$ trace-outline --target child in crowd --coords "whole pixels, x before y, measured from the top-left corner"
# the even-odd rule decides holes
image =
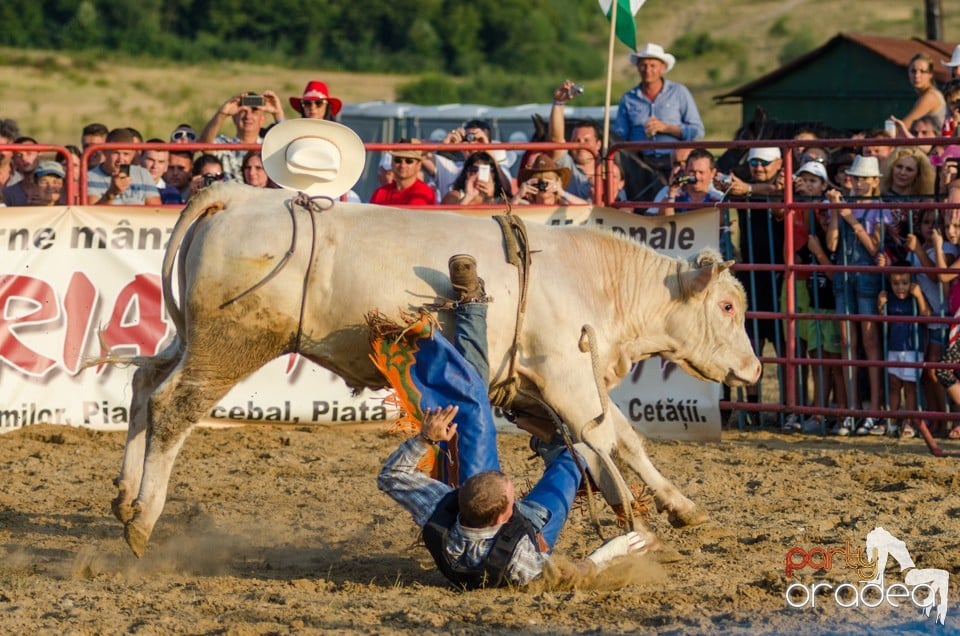
[[[882,226],[893,222],[888,213],[879,209],[856,209],[844,208],[831,215],[827,235],[827,249],[837,252],[838,266],[874,266],[882,244]],[[866,272],[838,272],[833,279],[837,314],[866,315],[874,314],[882,280],[881,274]],[[877,321],[863,319],[858,321],[841,321],[842,350],[846,359],[855,359],[861,343],[867,360],[881,361],[881,348]],[[877,156],[858,156],[846,173],[853,178],[852,199],[858,202],[879,198],[880,169]],[[880,410],[881,394],[881,368],[877,366],[868,368],[870,410]],[[841,406],[858,409],[862,407],[855,369],[851,369],[851,381],[848,388],[849,403]],[[855,431],[859,435],[869,434],[878,423],[874,417],[866,417]],[[839,422],[833,432],[843,436],[852,434],[849,417]],[[840,203],[841,197],[837,190],[828,190],[825,197],[832,203]]]
[[[808,320],[807,340],[808,354],[811,359],[840,359],[842,350],[839,323],[835,320]],[[832,391],[835,404],[844,405],[848,404],[846,385],[842,367],[835,365],[828,366],[812,365],[814,392],[814,406],[828,407]],[[815,265],[837,265],[836,253],[825,249],[827,229],[829,225],[830,210],[814,210],[811,230],[808,235],[808,245],[809,263]],[[835,312],[836,303],[832,282],[833,272],[816,271],[811,273],[806,283],[809,300],[809,311],[816,314],[831,314]],[[804,426],[804,432],[823,432],[823,416],[813,416]],[[850,431],[854,425],[853,418],[848,416],[842,426]]]
[[[934,229],[931,237],[935,251],[935,266],[952,270],[960,269],[960,258],[953,257],[952,261],[947,255],[951,245],[955,254],[960,255],[960,213],[951,210],[945,215],[944,226],[947,242],[944,242],[944,235]],[[940,280],[945,283],[950,283],[949,290],[945,296],[949,314],[955,318],[960,314],[960,278],[952,271],[940,274]],[[960,404],[960,386],[956,386],[957,378],[956,373],[948,369],[937,369],[935,373],[939,382],[946,390],[947,396],[956,404]],[[958,324],[953,324],[949,331],[948,344],[940,361],[948,363],[960,363],[960,343],[958,343]],[[955,424],[949,430],[948,437],[952,439],[960,439],[960,424]]]
[[[810,161],[803,164],[794,175],[793,189],[795,202],[824,202],[823,195],[829,184],[825,165],[815,161]],[[810,262],[808,234],[810,227],[807,221],[808,213],[803,211],[794,214],[793,243],[796,263],[803,264]],[[794,294],[796,313],[809,313],[811,309],[807,283],[810,273],[798,271],[795,275]],[[810,332],[815,322],[808,320],[797,320],[796,325],[796,357],[806,357],[811,336]],[[808,369],[807,365],[800,365],[797,373],[799,401],[801,405],[807,404]],[[790,413],[785,419],[782,426],[783,432],[794,432],[804,430],[804,424],[797,413]],[[787,308],[787,295],[788,289],[785,284],[781,289],[780,307]],[[818,420],[809,426],[820,428]],[[785,322],[784,333],[787,327]]]
[[[934,233],[939,237],[945,265],[949,267],[960,253],[960,216],[943,227],[944,242],[941,233],[940,210],[926,209],[921,213],[916,234],[908,234],[906,238],[906,246],[909,251],[908,260],[912,266],[932,268],[938,267],[934,237]],[[931,315],[942,316],[946,315],[947,303],[940,275],[921,273],[915,277],[931,310]],[[928,362],[939,362],[945,348],[948,328],[945,324],[936,324],[930,323],[921,328],[925,335],[924,360]],[[947,408],[945,391],[937,379],[935,369],[923,370],[922,376],[926,409],[935,412],[946,412]]]
[[[913,281],[910,272],[894,271],[888,275],[890,294],[885,290],[879,292],[877,300],[878,312],[891,316],[929,316],[931,311],[918,284]],[[885,322],[887,362],[914,363],[920,361],[920,328],[915,322]],[[891,367],[887,368],[889,387],[889,411],[892,413],[901,409],[901,390],[906,410],[917,411],[917,382],[919,378],[919,369],[915,367]],[[872,436],[895,432],[895,424],[892,416],[883,424],[876,425],[869,432]],[[901,437],[910,438],[916,434],[910,422],[903,422]],[[910,262],[904,260],[895,262],[895,267],[910,267]]]

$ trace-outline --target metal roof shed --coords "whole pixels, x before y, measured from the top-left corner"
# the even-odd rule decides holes
[[[901,116],[907,113],[917,97],[908,80],[906,70],[912,55],[926,51],[934,60],[935,80],[942,83],[949,79],[948,70],[939,60],[949,60],[956,43],[913,38],[907,39],[840,33],[822,46],[763,76],[732,91],[714,98],[720,104],[742,103],[742,122],[751,120],[757,107],[763,108],[771,118],[783,121],[819,121],[836,128],[856,130],[879,127],[890,114]]]

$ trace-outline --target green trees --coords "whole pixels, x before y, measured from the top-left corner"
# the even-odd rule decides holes
[[[401,73],[422,72],[470,77],[481,69],[530,75],[560,68],[569,74],[588,79],[603,74],[603,60],[595,45],[604,35],[604,21],[595,3],[569,0],[426,0],[411,4],[392,3],[381,0],[273,0],[256,4],[239,0],[141,0],[119,3],[114,0],[6,0],[0,4],[0,45],[77,50],[94,49],[193,61],[220,59],[280,63],[292,66]]]

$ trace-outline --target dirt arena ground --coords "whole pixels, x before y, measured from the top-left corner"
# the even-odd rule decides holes
[[[404,634],[829,633],[862,634],[960,633],[960,462],[932,457],[920,440],[837,439],[728,431],[719,445],[655,442],[651,449],[655,463],[712,517],[698,528],[675,530],[660,516],[651,521],[661,536],[681,557],[676,563],[642,563],[638,580],[621,589],[546,590],[538,587],[459,593],[445,588],[407,516],[374,487],[378,467],[400,440],[377,427],[347,430],[277,428],[199,429],[189,438],[174,470],[168,502],[144,558],[138,561],[123,543],[121,526],[109,513],[125,435],[39,425],[0,436],[0,634]],[[828,592],[817,596],[816,607],[789,608],[784,595],[790,582],[858,585],[857,573],[837,556],[830,569],[804,568],[785,578],[785,558],[792,547],[798,560],[817,547],[862,551],[867,533],[879,525],[904,542],[918,567],[949,571],[949,605],[944,628],[909,604],[841,608]],[[529,460],[524,435],[501,435],[504,468],[524,488],[537,478],[539,464]],[[579,559],[600,543],[583,508],[574,510],[557,551]],[[884,584],[901,583],[904,577],[891,559]],[[610,537],[617,532],[612,515],[602,510],[603,531]]]

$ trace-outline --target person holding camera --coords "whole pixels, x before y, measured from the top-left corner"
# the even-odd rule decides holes
[[[686,158],[685,169],[674,175],[663,196],[657,201],[688,203],[698,203],[705,207],[722,200],[724,194],[714,188],[713,183],[716,173],[715,160],[712,154],[706,149],[693,149]],[[656,214],[660,216],[673,216],[676,212],[673,207],[661,207]],[[691,208],[682,208],[681,213],[685,211]]]
[[[222,162],[215,154],[202,154],[194,161],[192,169],[192,176],[190,180],[189,191],[189,197],[193,197],[200,190],[219,181],[225,180],[225,175]]]
[[[135,154],[134,149],[112,149],[103,151],[103,160],[101,164],[88,171],[87,177],[88,187],[88,200],[97,205],[162,205],[161,196],[153,177],[148,170],[138,165],[133,165]],[[129,128],[118,128],[110,131],[105,138],[105,143],[137,143],[134,134]]]
[[[518,178],[518,191],[510,201],[512,205],[532,204],[557,206],[586,203],[586,201],[570,195],[566,192],[566,186],[570,183],[571,173],[569,168],[561,167],[545,153],[538,155],[531,166],[521,168]]]
[[[480,151],[469,156],[465,162],[462,171],[455,181],[451,190],[445,194],[441,202],[445,204],[474,205],[487,205],[506,202],[510,197],[512,190],[509,182],[496,167],[496,162],[488,152]]]
[[[223,103],[215,115],[207,122],[198,139],[198,143],[261,143],[267,114],[271,114],[276,124],[284,120],[284,111],[279,97],[272,91],[267,90],[260,94],[249,92],[233,96]],[[232,150],[216,152],[223,165],[224,171],[228,178],[234,180],[242,180],[242,161],[247,150]],[[232,118],[236,129],[236,136],[230,137],[219,132],[227,118]]]
[[[591,184],[594,178],[602,144],[602,134],[596,122],[581,119],[571,129],[569,142],[584,144],[584,148],[578,149],[550,151],[551,156],[558,166],[570,169],[571,177],[569,192],[578,197],[589,200],[591,196]],[[565,137],[566,124],[564,111],[566,102],[583,93],[583,87],[566,79],[553,93],[553,104],[550,115],[549,124],[550,142],[561,143],[568,141]]]
[[[432,154],[435,165],[435,187],[440,194],[449,192],[460,173],[466,159],[470,152],[465,153],[460,151],[439,151]],[[491,124],[485,120],[475,119],[465,122],[462,127],[455,128],[446,134],[441,143],[448,144],[460,144],[464,143],[477,144],[495,143],[491,138]],[[506,173],[508,156],[504,150],[488,150],[487,152],[494,160],[504,179],[508,178]]]

